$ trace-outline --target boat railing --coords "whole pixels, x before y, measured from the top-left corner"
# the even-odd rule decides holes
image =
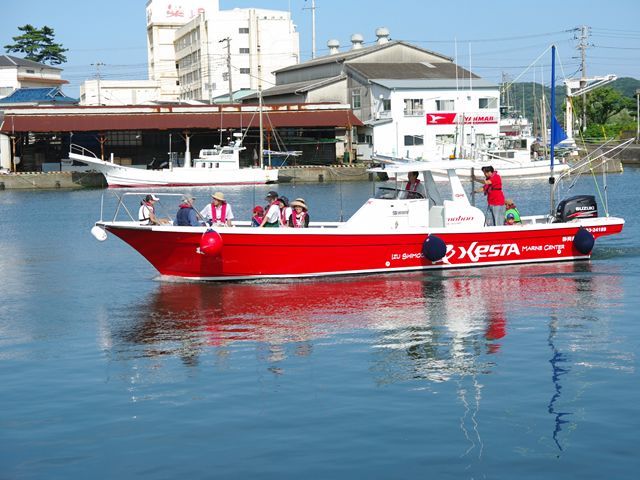
[[[116,197],[117,202],[111,222],[117,222],[124,215],[127,219],[119,221],[127,221],[138,222],[136,206],[132,210],[131,203],[131,197],[136,197],[138,201],[149,195],[153,195],[161,199],[163,197],[176,197],[180,199],[184,197],[185,193],[173,193],[161,192],[163,193],[151,192],[138,191],[134,192],[127,192],[119,194],[115,192],[111,192]],[[320,228],[336,228],[345,223],[341,222],[328,222],[314,221],[309,224],[309,229]],[[251,227],[252,222],[241,220],[238,221],[234,220],[233,227]],[[101,199],[100,218],[100,222],[104,222],[104,193]]]
[[[98,159],[98,156],[92,151],[86,148],[76,144],[70,144],[70,153],[75,153],[73,154],[91,157]]]
[[[128,216],[128,220],[136,222],[138,221],[137,215],[137,211],[131,212],[129,208],[131,202],[127,201],[132,197],[137,197],[138,199],[142,199],[149,195],[153,195],[159,198],[166,197],[176,197],[180,198],[184,197],[184,193],[158,193],[139,191],[134,192],[127,192],[120,194],[111,191],[116,198],[117,202],[112,220],[114,222],[118,221],[119,216],[123,214],[123,212]],[[100,221],[102,221],[104,217],[104,195],[103,193],[101,201]]]

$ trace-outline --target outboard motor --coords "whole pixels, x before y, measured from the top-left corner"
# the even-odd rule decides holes
[[[567,222],[576,219],[598,217],[597,204],[594,195],[578,195],[562,200],[557,207],[554,222]]]

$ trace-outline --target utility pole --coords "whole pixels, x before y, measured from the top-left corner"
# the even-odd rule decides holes
[[[100,67],[105,66],[105,64],[101,62],[96,62],[98,63],[91,64],[91,65],[96,67],[97,88],[98,100],[98,105],[101,105],[101,86],[100,81],[101,83]]]
[[[231,38],[227,37],[219,41],[219,43],[226,42],[227,44],[227,61],[228,81],[229,103],[234,103],[233,100],[232,76],[231,65],[231,53],[230,46]]]
[[[640,88],[637,88],[636,91],[636,143],[640,143]]]
[[[584,25],[580,27],[580,35],[579,39],[580,41],[578,48],[581,53],[581,73],[580,88],[584,88],[587,84],[586,65],[586,50],[589,46],[587,42],[589,34],[589,27]],[[586,92],[582,94],[582,131],[584,132],[586,129]]]

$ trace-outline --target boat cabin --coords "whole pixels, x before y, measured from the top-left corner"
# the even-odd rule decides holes
[[[370,172],[387,174],[389,181],[378,188],[375,197],[370,199],[344,224],[345,228],[359,228],[379,224],[390,230],[431,228],[480,227],[484,226],[485,216],[481,210],[471,205],[460,180],[450,162],[443,161],[439,162],[412,162],[404,164],[388,165],[370,169]],[[408,172],[418,172],[426,194],[410,191],[405,188]],[[433,176],[433,171],[447,171],[449,183],[438,187]],[[456,161],[456,168],[460,168],[460,163]]]

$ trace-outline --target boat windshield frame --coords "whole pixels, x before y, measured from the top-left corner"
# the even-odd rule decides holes
[[[375,197],[376,199],[389,200],[401,200],[422,199],[426,199],[421,193],[395,187],[384,186],[380,186],[376,188]]]

